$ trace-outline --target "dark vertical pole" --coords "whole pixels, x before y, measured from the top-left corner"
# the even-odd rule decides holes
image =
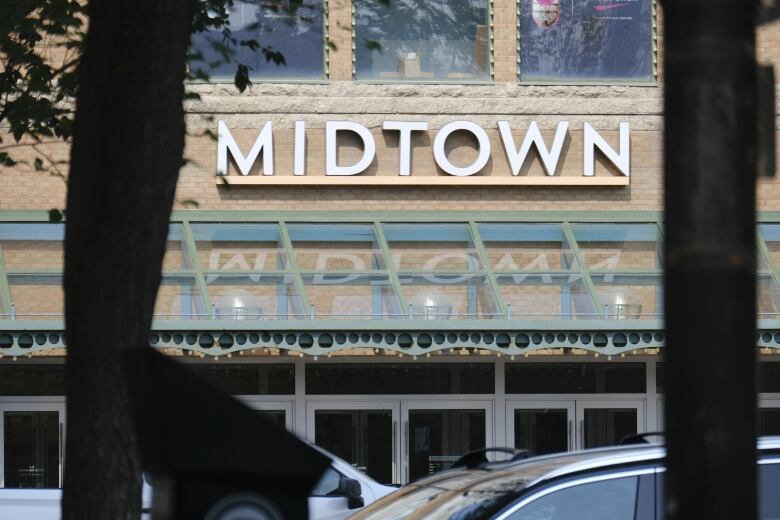
[[[757,123],[756,114],[757,70],[755,59],[755,0],[670,0],[664,3],[665,79],[666,329],[666,425],[668,453],[666,519],[755,519],[757,505],[755,447],[755,374],[756,352],[755,323],[755,195]]]

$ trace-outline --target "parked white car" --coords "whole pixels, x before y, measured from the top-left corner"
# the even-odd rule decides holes
[[[315,488],[309,500],[310,520],[340,520],[346,518],[366,506],[396,490],[397,488],[380,484],[338,457],[316,446],[314,447],[331,459],[331,465]],[[0,520],[60,520],[60,505],[62,494],[62,489],[6,488],[0,488]],[[152,487],[144,482],[142,504],[145,511],[150,511],[152,500]],[[149,520],[150,514],[144,514],[142,519]]]

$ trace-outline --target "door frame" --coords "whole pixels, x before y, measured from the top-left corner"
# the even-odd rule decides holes
[[[550,409],[561,409],[567,411],[567,451],[574,451],[576,443],[574,432],[576,408],[576,399],[523,399],[521,400],[507,400],[506,405],[506,432],[507,446],[511,448],[515,446],[515,425],[514,412],[518,409],[527,410]]]
[[[643,433],[646,428],[646,413],[647,404],[646,399],[639,399],[607,398],[601,397],[597,399],[583,399],[577,400],[576,407],[576,436],[578,449],[585,449],[584,434],[584,420],[585,410],[591,408],[605,409],[624,408],[635,408],[637,411],[637,416],[636,433]]]
[[[317,410],[390,410],[391,414],[392,434],[392,451],[391,455],[392,465],[392,482],[399,482],[400,476],[399,466],[400,446],[399,426],[400,422],[400,401],[383,399],[376,400],[372,399],[341,399],[335,398],[326,400],[309,400],[306,404],[306,419],[305,438],[310,442],[315,444],[315,414]]]
[[[256,399],[257,396],[237,396],[238,399],[251,408],[257,410],[283,410],[285,413],[285,426],[288,431],[292,431],[294,423],[294,400],[278,400]]]
[[[409,483],[409,448],[410,444],[409,415],[409,410],[428,410],[481,409],[485,411],[485,443],[487,447],[495,446],[494,415],[494,400],[466,399],[407,399],[401,401],[401,436],[400,464],[402,469],[401,480],[402,485]],[[488,458],[493,459],[492,454],[488,454]]]
[[[568,394],[564,395],[545,395],[533,396],[525,395],[520,398],[511,398],[506,400],[505,411],[506,415],[505,419],[507,446],[514,447],[514,409],[529,409],[552,408],[567,410],[567,428],[571,427],[568,443],[570,451],[584,449],[584,410],[588,408],[637,408],[637,432],[644,432],[647,424],[647,416],[648,398],[634,395],[629,397],[622,396],[618,397],[607,396],[600,394],[596,396],[579,394],[575,395]]]
[[[58,479],[58,488],[62,488],[64,469],[64,463],[66,426],[66,407],[64,402],[60,401],[44,401],[36,400],[34,401],[6,401],[0,402],[0,488],[5,488],[5,412],[14,411],[26,412],[49,411],[55,411],[59,413]]]

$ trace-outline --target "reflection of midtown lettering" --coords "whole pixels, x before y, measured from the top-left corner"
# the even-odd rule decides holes
[[[463,177],[476,175],[483,171],[491,158],[491,142],[485,129],[471,121],[454,121],[443,126],[435,134],[432,145],[433,158],[439,169],[447,175]],[[325,126],[325,157],[324,172],[326,176],[352,176],[362,174],[376,158],[376,142],[368,128],[352,121],[326,121]],[[513,176],[518,176],[527,160],[531,149],[535,148],[547,176],[555,176],[563,154],[564,145],[569,132],[569,122],[558,122],[551,144],[546,143],[536,122],[531,122],[520,140],[516,139],[516,133],[506,121],[498,121],[497,125],[503,150]],[[271,177],[276,174],[274,162],[274,133],[271,121],[265,123],[249,150],[241,149],[225,123],[218,121],[217,176],[227,176],[231,157],[241,176],[248,176],[258,158],[262,158],[262,175]],[[596,148],[624,177],[630,176],[630,151],[629,124],[622,121],[619,125],[619,144],[616,150],[589,123],[583,123],[583,151],[582,176],[593,177]],[[412,134],[428,131],[428,123],[418,121],[385,121],[382,127],[384,132],[392,132],[398,134],[399,176],[411,176]],[[448,142],[454,133],[466,133],[471,135],[476,143],[476,158],[469,165],[457,165],[450,161],[447,151]],[[307,171],[306,158],[306,130],[304,121],[296,121],[294,126],[293,153],[293,176],[305,176]],[[351,164],[341,164],[338,159],[338,137],[348,133],[358,139],[362,146],[362,156]],[[323,165],[317,164],[313,167],[319,171]]]
[[[352,282],[360,278],[360,274],[341,274],[353,272],[362,272],[367,270],[364,251],[344,249],[338,252],[323,252],[315,254],[314,269],[322,274],[313,275],[312,282],[316,285],[339,285]],[[482,269],[479,258],[472,253],[444,252],[428,258],[422,266],[421,272],[448,270],[452,271],[452,265],[461,265],[465,273],[423,274],[422,278],[429,282],[439,285],[460,284],[480,274],[473,273]],[[523,263],[518,263],[513,253],[507,252],[492,262],[494,271],[504,273],[519,284],[529,277],[538,276],[543,284],[554,284],[553,277],[548,272],[554,270],[549,262],[547,253],[541,253]],[[225,271],[224,275],[229,276],[231,270],[250,271],[274,270],[281,266],[265,265],[269,255],[264,251],[247,251],[215,250],[210,253],[208,271]],[[614,270],[619,265],[621,250],[613,250],[589,267],[593,270]],[[397,266],[403,265],[403,253],[393,252],[392,257],[393,263]],[[220,274],[210,273],[207,277],[207,282],[211,283],[219,279]],[[582,278],[578,272],[572,272],[568,279],[569,283]],[[263,275],[251,274],[247,277],[256,283]],[[370,282],[375,285],[385,285],[390,283],[386,280],[377,280]],[[604,282],[612,282],[613,275],[606,273]],[[568,268],[578,269],[576,262]],[[291,283],[291,274],[284,277]],[[335,272],[336,274],[321,273],[328,271]]]

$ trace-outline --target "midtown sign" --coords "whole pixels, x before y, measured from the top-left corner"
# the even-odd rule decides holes
[[[217,158],[217,180],[219,184],[292,185],[466,185],[609,186],[625,186],[629,184],[630,168],[630,139],[628,122],[619,123],[615,147],[588,123],[583,123],[581,131],[570,132],[568,121],[558,122],[549,146],[536,122],[531,122],[521,135],[512,129],[507,121],[497,121],[497,127],[487,130],[473,122],[462,120],[450,122],[429,135],[428,123],[419,121],[385,121],[379,134],[354,121],[325,121],[324,135],[322,129],[311,129],[307,135],[305,121],[295,121],[293,131],[285,130],[280,142],[269,120],[258,133],[243,141],[243,149],[224,121],[218,121]],[[567,151],[573,149],[574,133],[582,150],[580,168],[564,167]],[[284,168],[277,168],[275,150],[285,150]],[[423,143],[431,148],[432,154],[413,153]],[[499,140],[503,157],[494,157],[491,150]],[[467,151],[456,157],[452,150],[459,147]],[[349,153],[343,158],[342,149],[349,146]],[[312,151],[310,140],[318,146]],[[377,143],[392,143],[378,148]]]

